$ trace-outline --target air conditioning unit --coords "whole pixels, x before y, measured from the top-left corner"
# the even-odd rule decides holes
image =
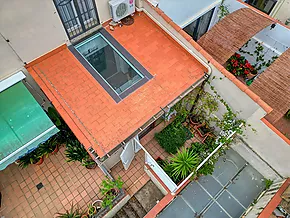
[[[118,22],[125,17],[129,15],[134,13],[135,11],[135,0],[111,0],[113,1],[109,1],[109,3],[112,19],[113,17],[113,21]]]

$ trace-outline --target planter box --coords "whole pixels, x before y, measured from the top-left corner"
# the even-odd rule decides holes
[[[124,204],[120,207],[118,206],[120,205],[118,205],[127,194],[126,194],[124,189],[120,189],[120,191],[116,197],[113,201],[113,206],[111,210],[109,207],[107,207],[102,209],[96,214],[91,217],[93,218],[97,218],[110,217],[114,216],[115,213],[117,213],[118,211],[125,203],[126,205],[126,200]],[[114,214],[110,215],[108,213],[114,209],[117,205],[119,209],[118,209],[117,209]],[[106,215],[108,214],[108,216]]]

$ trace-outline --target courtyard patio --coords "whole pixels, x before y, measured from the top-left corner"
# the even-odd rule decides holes
[[[39,166],[35,165],[32,165],[27,168],[23,169],[14,164],[12,164],[2,171],[0,171],[0,190],[2,194],[2,205],[0,209],[0,216],[4,216],[6,218],[19,217],[17,218],[25,217],[27,218],[34,217],[52,218],[57,212],[65,212],[65,209],[70,209],[71,205],[78,205],[81,209],[86,209],[88,204],[101,197],[99,191],[99,186],[105,177],[103,173],[98,167],[95,169],[89,170],[77,163],[65,163],[64,148],[63,146],[58,153],[50,156],[44,160],[43,164]],[[39,189],[36,187],[42,182],[43,187]]]

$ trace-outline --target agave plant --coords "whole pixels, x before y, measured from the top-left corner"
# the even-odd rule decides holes
[[[199,162],[199,159],[196,153],[195,155],[194,152],[185,148],[182,148],[178,153],[171,158],[170,161],[169,165],[172,170],[172,174],[171,175],[175,177],[184,179],[192,172]]]
[[[57,214],[57,218],[81,218],[84,213],[81,209],[77,208],[75,210],[74,205],[72,205],[70,210],[66,210],[66,212],[64,213],[59,213]]]

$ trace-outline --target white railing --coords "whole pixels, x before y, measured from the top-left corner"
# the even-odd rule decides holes
[[[148,164],[151,168],[161,180],[167,187],[170,191],[172,194],[177,188],[177,186],[172,180],[159,165],[150,154],[146,153],[145,154],[145,163]]]
[[[220,143],[220,145],[207,157],[199,164],[195,171],[194,171],[181,182],[174,191],[173,193],[174,193],[186,183],[194,174],[195,173],[212,157],[224,144],[225,143]],[[233,137],[236,132],[236,131],[232,132],[227,138],[227,140]],[[240,127],[244,126],[242,125],[244,124],[240,124]]]
[[[146,149],[143,146],[138,140],[134,139],[137,144],[144,150],[145,154],[145,163],[151,167],[151,168],[154,172],[161,180],[166,186],[170,191],[170,192],[174,192],[172,191],[176,190],[177,186],[166,173],[159,165]]]

